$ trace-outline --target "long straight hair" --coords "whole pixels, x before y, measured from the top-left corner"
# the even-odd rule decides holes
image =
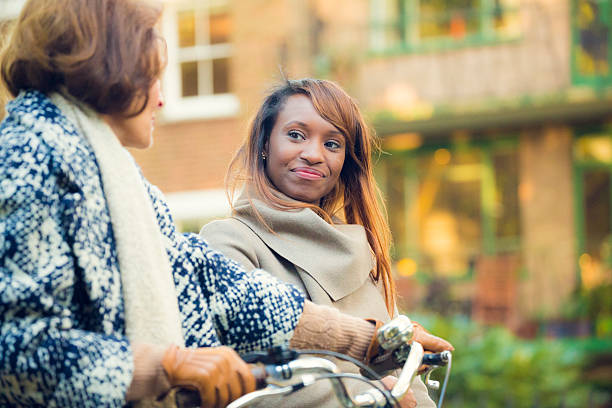
[[[354,100],[336,84],[330,81],[313,79],[289,80],[288,81],[275,89],[267,96],[251,124],[248,136],[231,161],[226,177],[227,194],[231,205],[233,201],[236,191],[248,184],[253,186],[258,197],[271,207],[281,210],[293,210],[303,208],[310,208],[331,224],[333,217],[337,217],[350,224],[359,224],[364,227],[368,241],[376,261],[376,266],[370,275],[375,282],[382,280],[387,310],[393,316],[396,296],[395,285],[392,275],[389,249],[391,242],[391,235],[386,219],[386,213],[380,192],[374,180],[371,153],[379,147],[375,136],[368,128]],[[320,116],[337,128],[346,138],[346,152],[345,159],[338,183],[333,190],[321,199],[319,206],[307,203],[283,200],[272,192],[276,189],[266,174],[264,160],[262,156],[278,116],[290,96],[299,94],[307,96]],[[266,225],[260,214],[256,212],[259,221]]]

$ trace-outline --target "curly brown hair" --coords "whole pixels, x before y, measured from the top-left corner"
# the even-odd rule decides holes
[[[28,0],[12,29],[8,40],[0,56],[0,75],[10,93],[15,97],[21,90],[34,89],[44,93],[59,92],[67,94],[87,104],[99,113],[132,116],[142,112],[147,102],[149,89],[161,74],[165,64],[165,43],[155,27],[161,15],[161,6],[139,0]]]

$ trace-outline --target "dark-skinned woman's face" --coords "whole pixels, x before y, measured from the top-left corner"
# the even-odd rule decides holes
[[[286,101],[284,106],[278,115],[266,147],[266,174],[277,189],[284,194],[297,200],[318,205],[321,198],[328,194],[337,184],[345,159],[346,141],[344,135],[330,123],[320,116],[307,96],[299,94],[290,96]]]

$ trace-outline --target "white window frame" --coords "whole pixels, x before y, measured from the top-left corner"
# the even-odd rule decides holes
[[[25,3],[25,0],[0,0],[0,20],[10,20],[14,19],[18,17]]]
[[[207,190],[182,191],[164,194],[173,217],[176,222],[204,219],[219,218],[229,216],[231,209],[224,189],[211,189]]]
[[[185,97],[181,96],[182,90],[180,66],[181,62],[194,61],[223,57],[232,57],[232,44],[219,44],[198,46],[188,50],[180,50],[178,34],[178,13],[183,10],[205,10],[212,6],[219,4],[226,5],[228,1],[218,0],[191,0],[189,1],[166,1],[162,21],[162,30],[167,43],[168,55],[168,61],[163,80],[163,91],[165,99],[165,106],[162,112],[163,120],[167,122],[201,119],[208,119],[234,117],[238,115],[240,108],[239,98],[232,93],[204,95]]]

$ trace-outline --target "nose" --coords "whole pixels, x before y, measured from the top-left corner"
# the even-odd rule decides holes
[[[305,161],[309,164],[315,164],[320,163],[324,160],[323,150],[323,146],[319,143],[313,140],[308,140],[307,142],[302,144],[303,148],[300,155],[300,158]]]

